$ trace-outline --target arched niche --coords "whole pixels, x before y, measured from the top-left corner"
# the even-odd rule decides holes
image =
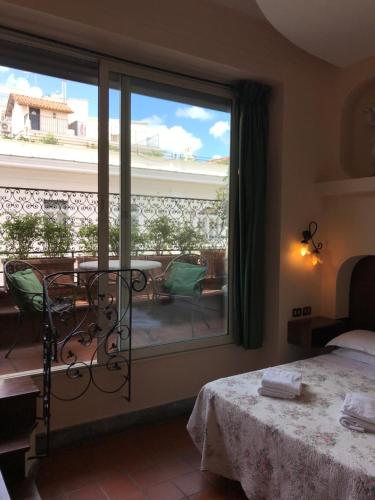
[[[343,108],[341,124],[341,137],[340,156],[343,169],[350,178],[370,177],[375,175],[375,77],[356,87],[347,98]]]
[[[350,284],[353,270],[357,263],[365,257],[365,254],[360,256],[354,256],[348,259],[343,263],[339,269],[337,274],[336,285],[336,317],[347,317],[349,313]]]

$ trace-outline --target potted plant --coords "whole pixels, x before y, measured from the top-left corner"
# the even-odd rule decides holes
[[[120,248],[120,226],[118,222],[117,222],[110,224],[109,231],[109,244],[110,250],[115,256],[119,256]]]
[[[200,250],[204,244],[204,236],[199,228],[195,228],[190,224],[186,221],[176,226],[174,237],[175,243],[178,249],[182,253],[191,253],[195,251]]]
[[[175,244],[175,233],[176,229],[175,225],[170,221],[168,217],[163,215],[156,218],[146,223],[148,248],[154,251],[158,257],[165,251],[173,249]]]
[[[40,246],[43,250],[44,257],[37,259],[32,259],[31,263],[40,269],[43,273],[48,274],[67,271],[73,272],[74,268],[74,264],[75,258],[67,256],[73,245],[73,235],[72,226],[66,218],[60,221],[48,216],[44,216],[40,218],[39,235],[39,242]],[[66,281],[73,281],[70,277]],[[60,282],[65,280],[59,280]]]
[[[98,228],[97,224],[91,223],[83,225],[78,231],[78,237],[79,243],[81,247],[88,257],[89,256],[96,257],[98,250]]]
[[[139,223],[133,222],[131,228],[131,250],[132,254],[137,255],[141,252],[145,250],[147,245],[147,238],[145,234],[140,231]]]
[[[39,215],[31,214],[20,215],[12,214],[8,214],[8,219],[2,225],[2,229],[5,248],[9,257],[22,260],[27,259],[35,246],[38,242],[40,237],[40,231],[41,219]]]
[[[41,238],[40,243],[46,256],[52,258],[62,258],[67,254],[72,247],[73,241],[73,237],[72,226],[68,222],[66,218],[60,222],[50,217],[46,216],[41,220],[40,231],[40,236]]]
[[[146,223],[146,232],[144,235],[144,245],[146,250],[154,251],[156,255],[151,255],[147,258],[151,260],[156,260],[162,263],[161,271],[164,271],[166,267],[173,257],[172,254],[163,254],[164,252],[173,250],[175,246],[175,239],[176,225],[170,221],[167,216],[160,216]]]
[[[131,243],[130,241],[132,255],[138,255],[139,252],[145,250],[146,243],[146,239],[145,235],[140,232],[139,223],[133,222],[131,228]],[[120,226],[118,222],[115,222],[110,225],[109,232],[109,241],[110,251],[114,254],[112,255],[118,256],[120,251]]]

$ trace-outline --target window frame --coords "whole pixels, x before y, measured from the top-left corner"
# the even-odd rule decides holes
[[[109,142],[109,103],[110,73],[122,75],[122,87],[129,95],[133,91],[138,93],[147,81],[147,89],[159,96],[161,91],[166,90],[166,95],[175,89],[178,93],[180,103],[184,95],[187,103],[220,110],[214,103],[227,102],[231,118],[229,181],[228,259],[228,282],[226,332],[222,335],[141,348],[133,349],[133,360],[181,353],[234,343],[230,330],[231,314],[228,298],[230,293],[233,269],[231,255],[235,197],[238,181],[237,161],[238,149],[238,126],[237,97],[232,87],[227,85],[129,62],[119,60],[74,47],[70,47],[58,42],[44,40],[32,35],[14,33],[10,30],[0,28],[0,37],[6,44],[0,51],[0,60],[7,66],[17,52],[16,62],[13,67],[27,69],[45,74],[98,85],[98,217],[99,243],[98,254],[99,268],[107,268],[109,258]],[[130,139],[130,129],[126,129],[125,123],[129,123],[130,116],[121,124],[121,131],[124,137],[129,136],[125,141],[121,141],[120,164],[126,164],[125,171],[130,175],[130,150],[128,146]],[[130,195],[128,200],[123,200],[123,209],[131,218]],[[98,351],[97,365],[105,364],[106,358],[104,352]],[[123,241],[123,262],[130,259],[130,253]],[[125,178],[122,174],[121,198],[126,193]],[[56,55],[62,59],[61,70],[56,61]],[[125,116],[127,110],[122,106],[121,115]],[[39,49],[42,55],[40,60],[37,54]],[[69,65],[70,57],[74,62],[73,66]],[[24,52],[29,46],[30,54]],[[62,366],[53,371],[64,370]]]
[[[99,100],[99,109],[98,122],[104,121],[109,124],[109,110],[108,106],[110,74],[120,75],[122,83],[121,90],[125,93],[127,105],[121,104],[121,125],[120,129],[125,138],[120,144],[120,162],[121,190],[120,195],[121,203],[125,203],[125,209],[121,208],[127,221],[131,216],[130,195],[130,176],[131,168],[130,141],[130,97],[132,92],[139,93],[140,88],[145,95],[173,99],[173,90],[179,96],[178,102],[184,102],[184,97],[189,105],[199,105],[212,109],[229,110],[231,123],[229,178],[228,256],[228,290],[226,302],[227,313],[226,322],[226,332],[222,335],[192,339],[132,349],[132,359],[141,359],[181,353],[201,349],[230,344],[234,342],[230,330],[230,313],[228,297],[231,289],[232,262],[231,253],[231,241],[234,213],[234,202],[237,183],[236,155],[232,152],[236,151],[238,142],[237,125],[237,99],[233,92],[218,85],[214,85],[180,76],[166,74],[154,69],[136,68],[126,63],[116,63],[100,58],[99,65],[103,80],[108,87],[106,93],[104,89],[99,90],[102,99],[107,98],[107,102],[101,106]],[[108,163],[108,130],[104,130],[99,136],[104,139],[102,143],[102,164],[98,167],[103,174]],[[120,262],[129,264],[130,256],[129,242],[122,241],[125,249],[121,251]],[[214,103],[222,103],[223,108],[214,107]],[[177,93],[182,89],[183,96]],[[105,252],[104,244],[101,252]],[[103,265],[107,261],[103,257]],[[105,110],[101,115],[100,109]],[[146,89],[151,91],[146,94]],[[108,205],[106,209],[108,214]]]

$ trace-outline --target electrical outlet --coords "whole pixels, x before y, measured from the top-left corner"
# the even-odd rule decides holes
[[[302,309],[300,308],[293,308],[292,311],[292,317],[298,317],[302,316]]]
[[[312,310],[311,306],[304,306],[302,312],[303,316],[306,316],[311,315]]]

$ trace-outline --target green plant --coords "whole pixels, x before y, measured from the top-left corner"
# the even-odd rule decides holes
[[[144,250],[147,244],[147,237],[140,231],[139,224],[135,222],[133,222],[131,228],[131,251],[136,255],[137,255],[139,251]]]
[[[194,228],[192,225],[185,221],[185,222],[177,226],[174,237],[175,243],[178,249],[182,253],[190,252],[194,250],[198,250],[202,248],[204,244],[205,239],[203,234],[199,228]]]
[[[58,139],[51,133],[49,133],[47,134],[41,138],[41,142],[45,144],[50,144],[54,145],[58,144]]]
[[[9,256],[15,257],[21,259],[27,259],[32,249],[33,245],[39,241],[40,235],[40,231],[41,219],[39,215],[29,214],[24,215],[8,214],[9,218],[2,226],[3,234],[6,250]]]
[[[176,225],[170,221],[167,216],[160,216],[155,219],[147,222],[146,226],[147,230],[146,237],[148,245],[150,249],[155,251],[158,256],[164,251],[173,248],[175,243],[175,239]]]
[[[92,224],[87,224],[81,227],[78,231],[78,236],[79,242],[83,249],[85,253],[91,256],[96,256],[98,249],[98,228],[97,224],[90,223]]]
[[[46,216],[42,218],[40,229],[40,238],[41,236],[40,244],[42,245],[45,255],[53,258],[62,257],[71,249],[73,242],[73,236],[72,227],[67,220],[57,221],[50,217]]]
[[[111,252],[118,256],[120,251],[120,227],[119,223],[115,222],[115,223],[111,224],[109,228],[109,245]]]
[[[146,239],[140,231],[138,223],[132,223],[131,232],[131,252],[137,254],[140,250],[144,249]],[[111,252],[116,255],[119,255],[120,249],[120,225],[116,222],[111,224],[109,230],[109,244]]]

